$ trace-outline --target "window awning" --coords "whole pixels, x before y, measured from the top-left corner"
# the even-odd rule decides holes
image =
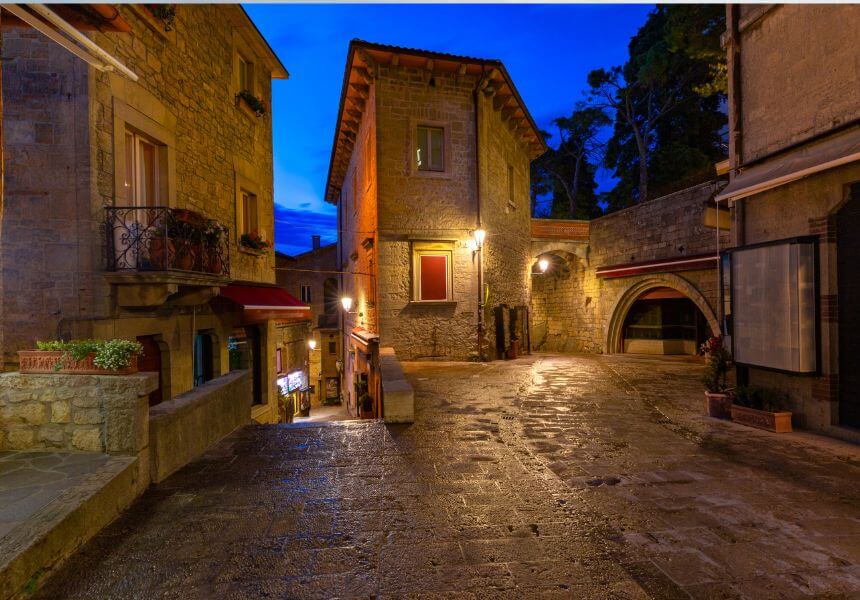
[[[220,289],[220,295],[241,306],[243,310],[245,323],[259,322],[268,320],[289,321],[297,321],[310,319],[311,315],[309,306],[301,302],[283,289],[275,286],[231,284]]]
[[[778,187],[825,170],[831,169],[855,161],[860,161],[860,127],[820,142],[814,143],[784,155],[743,170],[715,197],[718,202],[726,199],[736,200]]]
[[[654,260],[643,262],[600,267],[595,270],[598,278],[611,278],[624,277],[652,273],[660,273],[710,269],[717,267],[719,257],[715,254],[688,256]]]

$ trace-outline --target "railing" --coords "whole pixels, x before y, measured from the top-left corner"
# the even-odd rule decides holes
[[[193,211],[158,206],[154,207],[106,207],[107,267],[109,271],[178,271],[211,274],[221,276],[229,276],[229,233],[227,228],[216,220],[208,219]]]

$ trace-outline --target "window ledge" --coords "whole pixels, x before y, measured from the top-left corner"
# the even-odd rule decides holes
[[[452,175],[449,170],[441,171],[430,171],[420,170],[416,167],[414,167],[412,175],[420,178],[435,179],[451,179]]]
[[[440,306],[457,305],[458,302],[455,300],[410,300],[409,303],[410,305],[429,306]]]
[[[267,255],[268,251],[262,253],[249,249],[245,248],[240,245],[237,250],[241,253],[252,256],[257,258],[261,258]]]

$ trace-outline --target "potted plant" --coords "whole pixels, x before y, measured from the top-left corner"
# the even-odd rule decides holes
[[[734,397],[734,402],[731,407],[731,416],[733,421],[746,425],[778,433],[792,432],[792,412],[782,410],[786,404],[786,396],[781,392],[768,388],[756,386],[739,386],[735,392]]]
[[[236,96],[237,103],[244,102],[256,117],[260,118],[265,115],[266,109],[265,104],[251,92],[248,90],[241,90]]]
[[[212,273],[220,275],[223,271],[223,263],[221,255],[221,243],[225,238],[227,230],[225,226],[215,220],[207,220],[202,232],[203,242],[203,270]]]
[[[149,13],[155,18],[163,22],[164,26],[164,31],[170,31],[172,28],[175,20],[176,12],[175,4],[145,4],[144,6]]]
[[[121,339],[110,340],[84,340],[36,342],[37,350],[29,350],[19,351],[20,373],[98,374],[105,375],[125,375],[137,372],[137,357],[143,353],[143,347],[139,343]]]
[[[722,338],[717,335],[708,339],[700,348],[706,359],[706,368],[702,380],[706,388],[705,393],[708,415],[717,418],[727,419],[731,417],[731,394],[727,382],[727,375],[732,365],[731,356],[722,343]]]
[[[266,254],[271,247],[271,244],[263,239],[256,230],[249,233],[242,234],[239,241],[241,248],[247,252],[261,256]]]
[[[168,234],[174,246],[174,259],[170,265],[174,269],[189,271],[194,269],[201,255],[202,217],[196,213],[182,209],[173,211],[173,217],[168,226]]]

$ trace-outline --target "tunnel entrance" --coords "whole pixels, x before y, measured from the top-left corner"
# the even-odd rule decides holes
[[[710,334],[710,328],[705,317],[693,301],[677,290],[666,287],[658,287],[647,291],[638,297],[630,308],[625,318],[622,333],[622,351],[626,353],[667,355],[694,355]]]

